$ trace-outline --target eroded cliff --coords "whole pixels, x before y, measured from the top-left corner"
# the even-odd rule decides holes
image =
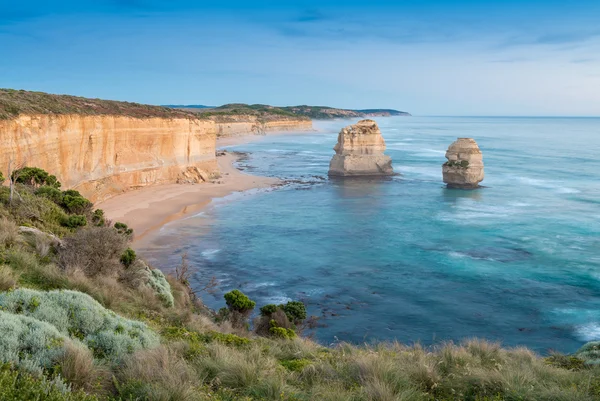
[[[93,201],[103,200],[119,193],[144,186],[177,181],[182,179],[202,181],[204,177],[217,171],[215,151],[216,126],[214,122],[182,117],[172,118],[139,118],[127,116],[95,115],[61,115],[40,114],[36,115],[20,115],[16,118],[0,121],[0,170],[6,172],[10,160],[13,166],[36,166],[55,174],[65,187],[76,189]]]

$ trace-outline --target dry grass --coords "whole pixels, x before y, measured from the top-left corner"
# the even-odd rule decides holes
[[[118,374],[120,381],[126,384],[120,387],[120,395],[124,398],[141,399],[153,401],[197,400],[197,394],[196,389],[202,385],[202,378],[197,376],[195,372],[177,352],[164,346],[155,349],[138,352],[128,359]]]
[[[89,349],[71,342],[68,342],[65,346],[65,353],[58,361],[61,376],[75,388],[98,394],[104,393],[110,386],[110,373],[108,369],[100,365],[98,365]]]
[[[8,267],[0,265],[0,291],[7,291],[13,288],[17,285],[17,278],[15,273]]]
[[[19,242],[20,235],[19,234],[19,229],[17,225],[14,221],[10,220],[3,216],[0,220],[0,247],[11,247],[15,245]]]

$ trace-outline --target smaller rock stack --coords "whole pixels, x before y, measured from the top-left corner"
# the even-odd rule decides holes
[[[484,168],[482,158],[482,153],[474,139],[470,138],[459,138],[450,145],[445,155],[448,161],[442,165],[443,178],[443,182],[446,183],[448,188],[469,189],[474,189],[479,187],[479,183],[484,179]]]
[[[342,129],[338,136],[338,141],[334,148],[336,152],[330,163],[329,176],[386,176],[393,175],[393,171],[391,158],[384,154],[386,146],[380,130],[376,122],[370,119],[360,120],[357,124],[348,126]]]

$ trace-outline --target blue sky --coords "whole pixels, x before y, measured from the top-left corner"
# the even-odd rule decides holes
[[[352,108],[393,107],[420,115],[600,115],[600,1],[572,0],[440,1],[326,0],[234,1],[148,0],[0,1],[0,87],[24,89],[157,104],[219,104],[237,102],[283,105],[312,104]]]

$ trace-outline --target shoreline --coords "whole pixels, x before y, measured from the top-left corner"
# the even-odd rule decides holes
[[[222,198],[237,192],[242,192],[252,189],[268,188],[281,184],[282,180],[276,178],[253,175],[238,170],[234,165],[243,155],[228,151],[221,148],[248,143],[263,138],[263,135],[242,135],[217,139],[216,150],[221,150],[217,155],[217,161],[222,177],[214,181],[197,184],[167,184],[151,186],[128,192],[109,199],[96,205],[100,209],[104,210],[106,218],[114,222],[119,221],[127,224],[135,233],[133,245],[137,245],[142,239],[155,232],[168,223],[181,219],[193,213],[197,213],[211,204],[214,199]]]

